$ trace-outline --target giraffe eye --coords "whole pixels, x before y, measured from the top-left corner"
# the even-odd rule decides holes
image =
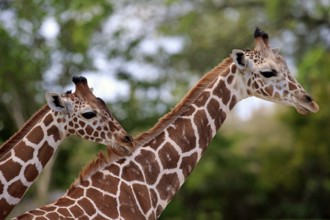
[[[269,78],[277,75],[277,74],[276,70],[273,70],[269,71],[260,71],[260,72],[265,78]]]
[[[90,112],[88,112],[82,113],[82,116],[87,119],[90,119],[96,116],[96,113],[92,111]]]

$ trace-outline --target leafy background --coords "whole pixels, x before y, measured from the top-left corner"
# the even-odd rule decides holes
[[[330,90],[330,0],[320,0],[265,1],[259,0],[185,0],[121,1],[103,0],[85,1],[33,0],[29,1],[1,0],[0,8],[0,143],[6,140],[43,104],[45,91],[63,92],[72,87],[71,78],[74,74],[88,76],[90,86],[95,87],[95,93],[106,100],[111,110],[129,133],[135,135],[151,127],[164,114],[175,105],[203,74],[212,68],[230,53],[232,49],[253,47],[252,32],[257,25],[270,34],[272,46],[281,48],[281,52],[287,59],[290,67],[300,82],[314,97],[320,105],[320,110],[317,114],[301,116],[292,108],[275,105],[259,105],[258,109],[252,112],[244,109],[254,100],[246,100],[243,105],[238,105],[214,139],[199,164],[180,191],[159,218],[165,220],[194,219],[318,218],[330,218],[330,144],[329,136],[330,108],[329,104]],[[71,136],[61,146],[56,157],[30,189],[21,204],[14,209],[13,216],[50,201],[63,193],[73,181],[83,166],[103,147]]]

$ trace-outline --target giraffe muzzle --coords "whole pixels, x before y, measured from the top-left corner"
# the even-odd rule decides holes
[[[295,97],[296,109],[298,113],[302,114],[315,113],[319,111],[319,107],[317,103],[315,101],[310,95],[304,94],[303,95],[299,95]]]
[[[111,147],[114,153],[115,152],[117,155],[122,156],[127,156],[131,155],[134,150],[135,150],[135,146],[133,138],[129,135],[126,134],[124,135],[118,139],[116,140],[120,140],[113,144]]]

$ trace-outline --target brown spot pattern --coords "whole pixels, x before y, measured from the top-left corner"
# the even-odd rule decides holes
[[[133,184],[132,189],[133,187],[133,191],[137,199],[137,203],[141,206],[143,213],[146,214],[149,210],[151,206],[151,204],[150,197],[148,188],[144,185],[140,184]]]
[[[53,211],[57,208],[50,206],[48,206],[43,209],[43,210],[47,212]]]
[[[150,148],[151,148],[155,150],[157,150],[160,146],[159,142],[160,143],[162,143],[165,139],[165,135],[164,132],[160,133],[157,137],[157,140],[153,139],[146,144],[147,147],[149,144]]]
[[[232,84],[234,77],[234,75],[229,75],[227,79],[227,82],[229,85]]]
[[[92,216],[95,212],[96,214],[96,210],[91,202],[91,201],[86,198],[83,198],[79,200],[78,203],[81,207],[84,207],[84,211],[90,216]]]
[[[33,128],[26,137],[28,140],[34,144],[39,144],[44,138],[44,136],[42,128],[40,126],[36,126],[38,127]]]
[[[161,216],[159,215],[161,214],[163,210],[162,206],[158,205],[160,206],[157,206],[156,212],[157,216]]]
[[[12,196],[18,198],[23,196],[27,188],[27,187],[23,185],[23,183],[19,180],[17,180],[8,187],[8,193]]]
[[[104,169],[106,170],[113,174],[113,175],[118,176],[119,176],[120,168],[119,169],[118,165],[114,164],[111,165],[113,166],[108,166]]]
[[[105,178],[105,176],[100,172],[94,173],[93,178],[97,180],[95,181],[94,182],[93,180],[92,185],[97,188],[103,189],[107,192],[112,194],[115,195],[118,190],[119,180],[120,179],[114,178]],[[112,187],[107,187],[110,186]]]
[[[85,127],[86,132],[88,135],[92,135],[93,131],[94,131],[93,127],[92,127],[89,125],[87,125],[86,129]],[[95,132],[97,132],[96,130]],[[97,134],[96,136],[98,136]]]
[[[120,201],[124,201],[120,204],[120,209],[121,217],[124,219],[144,220],[144,216],[143,213],[141,213],[137,206],[137,202],[134,197],[132,189],[127,184],[123,183],[121,184],[120,195]]]
[[[21,166],[20,164],[15,162],[11,160],[9,160],[7,161],[1,165],[0,166],[0,170],[1,170],[4,177],[7,181],[11,180],[12,179],[16,176],[16,174],[20,172],[21,168]]]
[[[200,107],[205,106],[205,104],[209,97],[210,96],[209,92],[204,92],[195,100],[194,104],[196,104],[196,106]]]
[[[296,90],[297,88],[298,87],[294,84],[290,82],[289,83],[289,90]]]
[[[76,206],[73,206],[69,208],[70,210],[73,214],[75,218],[77,218],[83,216],[84,212],[80,207],[75,205]]]
[[[213,94],[217,96],[222,99],[222,100],[225,105],[229,102],[231,93],[230,94],[230,90],[227,88],[225,83],[224,80],[220,80],[219,84],[216,87],[213,92]]]
[[[30,182],[34,180],[39,174],[39,173],[35,165],[33,164],[29,164],[26,167],[25,171],[24,169],[24,175],[26,179]]]
[[[154,189],[149,189],[150,191],[151,200],[152,204],[152,207],[156,207],[158,199],[157,194]]]
[[[80,187],[75,187],[74,190],[71,191],[70,196],[71,198],[75,200],[76,199],[80,198],[81,197],[79,196],[84,194],[84,189]],[[88,181],[84,181],[82,182],[86,182]]]
[[[68,207],[74,204],[75,202],[75,201],[66,197],[67,198],[59,198],[61,199],[57,200],[56,205],[60,207]]]
[[[231,73],[236,73],[237,68],[236,64],[232,64],[234,65],[231,65]],[[230,82],[228,78],[228,83],[231,84],[231,80]]]
[[[4,186],[0,180],[0,194],[3,194],[4,192]]]
[[[178,118],[175,122],[175,127],[173,126],[169,127],[167,130],[170,135],[171,133],[171,138],[174,142],[179,143],[183,152],[187,152],[192,150],[196,145],[196,139],[193,128],[192,127],[191,121],[190,119],[182,118]]]
[[[59,208],[58,211],[58,213],[62,215],[67,217],[72,215],[70,213],[67,209],[68,208]]]
[[[139,181],[143,182],[144,181],[142,171],[135,163],[136,162],[130,161],[129,165],[124,167],[122,173],[122,178],[128,181],[136,180]]]
[[[54,120],[52,115],[51,114],[47,114],[44,119],[43,122],[45,123],[42,123],[46,126],[44,127],[48,127],[53,121]]]
[[[40,210],[33,210],[33,214],[37,215],[41,215],[45,213],[44,211]]]
[[[7,215],[8,213],[11,209],[11,205],[8,204],[5,199],[0,199],[0,207],[1,207],[3,211],[3,215]]]
[[[99,208],[97,209],[100,211],[111,218],[117,218],[119,213],[118,213],[117,209],[117,205],[118,205],[115,198],[107,195],[95,189],[91,188],[86,192],[86,196],[91,199],[95,206]]]
[[[230,110],[233,109],[233,108],[236,104],[237,103],[237,99],[235,95],[233,95],[229,104],[229,108]]]
[[[179,179],[177,173],[174,173],[170,174],[163,174],[156,188],[159,194],[161,199],[164,200],[168,201],[174,194],[179,189],[180,185]]]
[[[192,115],[195,111],[195,108],[192,106],[189,106],[185,107],[185,112],[181,115],[184,116],[188,116]]]
[[[44,166],[45,166],[52,156],[54,152],[54,150],[48,143],[47,141],[38,151],[38,156],[39,160],[44,168]]]
[[[160,169],[159,165],[156,160],[155,156],[152,152],[143,149],[142,151],[141,149],[141,154],[137,155],[135,159],[137,163],[141,164],[141,166],[146,177],[146,182],[151,185],[155,183],[157,179],[157,177],[160,171]]]
[[[272,96],[273,92],[274,91],[273,86],[269,85],[271,86],[267,86],[265,89],[265,90],[268,95],[268,96]]]
[[[211,99],[208,104],[207,106],[207,110],[210,115],[212,119],[216,119],[217,118],[219,114],[220,106],[219,102],[214,99]],[[220,125],[218,120],[215,120],[215,126],[217,129],[221,126]]]
[[[199,147],[204,149],[209,143],[212,137],[210,125],[205,112],[206,111],[200,110],[196,113],[194,120],[194,122],[198,130],[199,143]]]
[[[46,214],[46,217],[49,219],[59,219],[59,215],[56,213],[53,212],[51,213]]]
[[[53,136],[54,141],[57,142],[60,140],[61,140],[61,138],[58,128],[54,125],[48,129],[47,132],[47,136]]]
[[[220,108],[219,115],[219,116],[216,121],[218,122],[215,122],[221,125],[219,126],[221,126],[226,118],[226,113],[221,109]]]
[[[22,146],[18,148],[20,149],[19,150],[15,150],[15,156],[19,158],[25,162],[26,162],[33,157],[34,148],[27,146]]]
[[[159,151],[159,154],[158,154],[161,161],[162,165],[164,169],[173,169],[177,167],[177,163],[180,157],[179,158],[179,154],[177,151],[174,147],[174,146],[169,143],[166,143],[164,147]]]
[[[197,162],[198,157],[197,153],[193,153],[192,155],[188,156],[182,158],[182,162],[181,163],[180,168],[182,171],[185,177],[186,179],[190,173],[195,166]]]

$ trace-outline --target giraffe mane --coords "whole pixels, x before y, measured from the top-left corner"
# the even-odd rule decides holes
[[[92,161],[88,163],[85,167],[83,167],[80,173],[78,178],[75,179],[75,180],[68,189],[67,192],[68,193],[74,189],[77,185],[81,183],[93,174],[102,167],[104,167],[106,165],[111,163],[120,158],[121,157],[111,150],[111,149],[107,148],[107,152],[98,151],[96,158],[92,159]]]
[[[48,111],[49,113],[50,107],[49,109],[48,105],[45,105],[35,113],[33,115],[28,121],[26,121],[20,129],[6,141],[0,146],[0,158],[1,158],[15,146],[31,129]]]
[[[136,147],[140,147],[152,139],[159,134],[162,130],[176,119],[180,115],[186,110],[185,106],[190,105],[201,93],[204,89],[218,77],[220,73],[224,71],[233,61],[231,57],[225,59],[218,65],[209,72],[202,77],[195,87],[193,87],[183,99],[168,113],[161,118],[159,120],[152,128],[147,131],[140,134],[134,140]],[[106,166],[122,157],[118,155],[109,148],[106,153],[100,152],[97,155],[92,161],[83,168],[78,177],[68,189],[67,193],[71,192],[74,188],[96,172]]]
[[[210,83],[214,81],[219,74],[229,66],[233,61],[231,57],[228,57],[206,74],[200,79],[196,86],[194,86],[180,102],[168,113],[163,116],[159,120],[152,128],[147,131],[140,134],[134,139],[134,141],[137,147],[142,146],[155,137],[166,127],[170,124],[180,115],[186,110],[185,106],[192,104],[192,103]]]

